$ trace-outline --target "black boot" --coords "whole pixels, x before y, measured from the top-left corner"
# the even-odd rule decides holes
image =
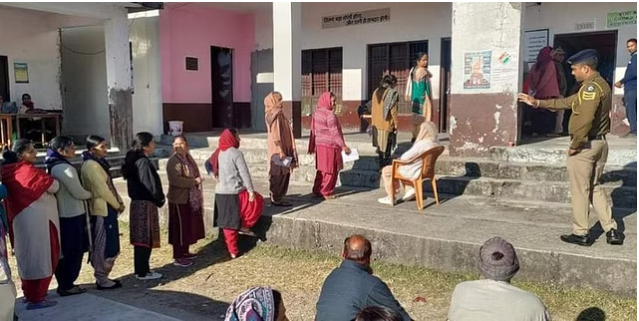
[[[624,240],[624,235],[620,232],[614,229],[612,229],[606,233],[607,243],[613,245],[622,245]]]
[[[560,239],[565,242],[582,246],[592,246],[592,241],[591,243],[588,235],[583,236],[579,235],[571,234],[569,235],[561,235]]]

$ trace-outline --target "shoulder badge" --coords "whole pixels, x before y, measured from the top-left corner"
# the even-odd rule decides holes
[[[596,89],[595,85],[591,84],[588,84],[584,86],[584,87],[581,94],[581,98],[586,101],[590,101],[595,100],[596,96],[597,96]]]

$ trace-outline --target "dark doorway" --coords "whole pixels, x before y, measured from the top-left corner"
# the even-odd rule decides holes
[[[440,91],[439,95],[440,99],[439,104],[439,121],[438,126],[440,132],[448,132],[448,122],[450,109],[451,77],[451,38],[441,38],[441,53],[440,76]]]
[[[212,120],[213,128],[230,128],[234,127],[233,120],[233,49],[211,46],[211,79],[212,101]]]
[[[598,70],[602,76],[608,83],[612,87],[614,83],[614,75],[616,63],[616,52],[618,36],[617,31],[611,31],[587,33],[565,34],[555,35],[554,42],[554,47],[561,47],[566,53],[566,59],[582,50],[589,49],[594,49],[598,52],[599,58]],[[571,72],[570,65],[564,62],[564,72],[566,76],[568,92],[567,96],[574,94],[579,90],[579,86]],[[571,114],[571,110],[566,110],[563,121],[564,132],[567,132],[569,118]]]
[[[617,38],[618,38],[617,30],[610,31],[587,33],[561,34],[554,37],[554,46],[563,48],[566,53],[566,59],[582,50],[589,49],[594,49],[598,52],[599,58],[599,64],[598,69],[604,79],[612,86],[614,82],[614,75],[616,59]],[[564,64],[569,90],[574,89],[576,82],[571,73],[569,64]]]
[[[379,86],[381,78],[386,74],[390,74],[396,76],[398,80],[397,87],[398,92],[405,93],[406,83],[409,73],[415,62],[415,57],[419,52],[428,53],[428,41],[416,41],[412,42],[377,44],[368,45],[368,94],[367,99],[370,99],[374,91]],[[399,107],[399,114],[411,114],[412,104],[400,98]]]
[[[9,87],[9,75],[8,56],[0,56],[0,95],[6,103],[11,101]]]

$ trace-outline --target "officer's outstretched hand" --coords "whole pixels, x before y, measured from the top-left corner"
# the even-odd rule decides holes
[[[519,93],[518,96],[519,101],[524,103],[535,108],[536,108],[536,101],[533,97],[523,93]]]

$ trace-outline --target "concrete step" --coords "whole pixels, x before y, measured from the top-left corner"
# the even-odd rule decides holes
[[[376,149],[372,145],[372,139],[366,134],[358,134],[352,135],[345,134],[346,144],[352,149],[357,149],[360,154],[374,154]],[[187,139],[191,148],[193,149],[208,148],[213,150],[218,146],[219,140],[219,136],[211,136],[199,134],[186,134]],[[266,149],[266,133],[257,134],[241,135],[241,149],[246,150],[259,150]],[[400,153],[410,148],[410,133],[400,133],[398,148],[397,148]],[[309,137],[305,137],[295,140],[297,149],[300,154],[306,154],[308,147]],[[164,135],[159,142],[162,146],[168,146],[172,145],[173,137]],[[444,151],[444,155],[448,155],[448,148]],[[442,144],[447,146],[447,142],[443,140]]]
[[[509,199],[528,199],[548,202],[569,203],[571,199],[567,174],[565,166],[518,163],[511,164],[482,159],[465,159],[443,156],[437,163],[437,176],[439,192],[454,195],[469,195]],[[603,176],[604,188],[614,207],[629,208],[636,208],[637,193],[636,182],[636,168],[630,167],[622,168],[610,165]],[[339,185],[369,189],[383,188],[376,156],[362,156],[358,162],[345,164],[344,169],[340,172]],[[249,164],[254,179],[266,181],[268,177],[265,150],[243,150],[246,160]],[[313,155],[300,155],[301,166],[292,173],[291,181],[303,183],[314,183],[315,171]],[[210,149],[197,149],[190,151],[203,169],[203,163],[210,155]],[[165,170],[167,159],[161,159],[158,166],[160,170]],[[431,185],[427,180],[424,184],[424,190],[431,193]]]
[[[376,199],[385,195],[382,191],[368,191],[350,188],[338,189],[340,199],[324,202],[312,198],[308,184],[291,183],[287,200],[294,204],[292,208],[285,208],[266,206],[258,232],[266,231],[266,242],[282,246],[339,253],[345,236],[355,233],[366,235],[372,241],[374,259],[409,265],[419,265],[446,271],[476,273],[477,254],[482,243],[494,235],[504,237],[515,245],[522,268],[516,278],[532,281],[543,282],[566,288],[592,288],[629,296],[636,296],[637,217],[634,213],[615,208],[614,215],[626,237],[624,246],[608,246],[599,226],[592,229],[591,235],[598,240],[591,248],[585,248],[560,242],[559,235],[570,232],[570,207],[563,204],[522,200],[505,201],[482,197],[441,195],[446,199],[439,207],[432,204],[432,197],[426,200],[427,208],[417,212],[415,202],[405,202],[392,207],[379,204]],[[212,229],[215,184],[212,179],[204,182],[205,222],[207,229]],[[267,182],[256,180],[256,191],[268,196]],[[126,197],[126,183],[117,179],[115,187]],[[159,210],[161,219],[166,225],[168,205]],[[596,216],[591,214],[591,224],[595,226]],[[166,177],[162,175],[166,186]],[[120,217],[126,219],[128,214]]]
[[[512,163],[536,163],[558,165],[565,165],[567,158],[566,150],[570,142],[562,137],[561,141],[565,141],[563,145],[554,144],[549,146],[545,146],[540,143],[513,147],[495,147],[491,148],[491,159],[498,161],[502,161]],[[629,166],[637,168],[637,143],[636,139],[632,140],[617,139],[609,142],[609,152],[607,161],[607,165],[623,167]]]

